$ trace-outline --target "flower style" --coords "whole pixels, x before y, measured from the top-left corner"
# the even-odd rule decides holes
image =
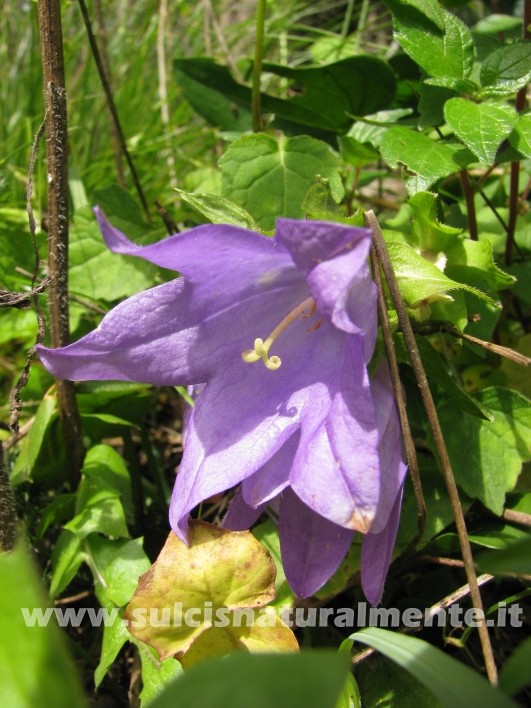
[[[118,253],[138,256],[184,276],[128,298],[105,316],[98,328],[72,345],[56,350],[38,347],[42,362],[57,377],[75,380],[127,380],[163,385],[203,385],[188,422],[185,449],[171,500],[170,521],[174,532],[186,542],[189,513],[204,499],[240,484],[224,524],[231,529],[248,529],[268,503],[277,508],[282,558],[288,582],[301,598],[315,593],[337,569],[357,531],[362,532],[362,584],[368,600],[376,605],[380,600],[397,529],[405,469],[401,453],[400,431],[386,363],[382,361],[370,381],[366,367],[373,353],[377,331],[376,292],[367,263],[370,231],[333,223],[279,219],[274,239],[230,225],[203,225],[145,247],[135,245],[95,210],[107,247]]]

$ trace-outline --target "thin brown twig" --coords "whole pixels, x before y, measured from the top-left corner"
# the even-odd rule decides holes
[[[108,84],[112,86],[109,57],[107,50],[107,35],[102,7],[101,0],[94,0],[93,5],[100,38],[99,46],[103,69],[105,73]],[[125,188],[126,185],[124,173],[120,143],[120,138],[113,119],[110,115],[110,135],[113,151],[118,184]]]
[[[478,240],[478,229],[477,224],[473,190],[472,189],[469,175],[467,171],[463,169],[459,173],[465,199],[467,210],[469,231],[471,240],[476,241]]]
[[[418,514],[418,528],[417,533],[409,545],[409,549],[413,549],[422,537],[425,525],[426,509],[419,472],[415,446],[409,424],[404,396],[401,383],[388,314],[380,267],[373,246],[370,253],[372,271],[378,294],[378,311],[387,357],[400,423],[408,467],[411,477],[417,504]]]
[[[85,0],[78,0],[89,41],[100,79],[106,98],[108,107],[115,125],[121,148],[126,160],[132,176],[133,182],[147,219],[150,221],[151,217],[148,205],[135,167],[126,143],[125,137],[114,100],[111,88],[109,84],[96,40],[93,31]]]
[[[379,262],[383,270],[391,298],[393,302],[415,374],[437,450],[439,461],[450,499],[466,573],[474,606],[483,612],[483,605],[474,565],[474,561],[458,490],[445,443],[443,434],[420,355],[416,344],[415,337],[398,285],[378,222],[373,212],[369,210],[366,214],[366,222],[372,230],[373,242]],[[497,684],[497,670],[487,625],[484,621],[478,624],[478,630],[488,677],[493,686]]]
[[[529,514],[515,510],[509,509],[505,509],[502,514],[502,518],[507,521],[519,524],[526,527],[531,527],[531,514]]]

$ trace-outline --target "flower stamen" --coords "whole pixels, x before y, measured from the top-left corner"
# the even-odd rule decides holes
[[[276,355],[269,356],[269,350],[274,342],[284,330],[298,318],[304,319],[309,317],[316,311],[316,304],[312,296],[298,304],[298,305],[286,315],[265,340],[258,338],[254,340],[254,348],[246,350],[242,353],[242,358],[245,363],[255,363],[261,359],[266,367],[271,370],[277,370],[281,365],[281,359]]]

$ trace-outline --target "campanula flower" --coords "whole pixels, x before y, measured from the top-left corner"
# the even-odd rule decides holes
[[[105,316],[98,328],[73,344],[60,349],[38,348],[43,364],[59,378],[78,380],[128,380],[163,385],[200,385],[200,392],[188,421],[186,443],[171,502],[170,521],[174,532],[186,542],[189,513],[202,501],[241,483],[225,523],[230,528],[248,528],[267,504],[277,505],[282,554],[286,577],[297,594],[304,597],[314,593],[336,571],[356,531],[362,533],[362,584],[369,602],[379,602],[395,539],[405,467],[402,460],[399,426],[385,361],[370,380],[367,365],[372,356],[377,333],[376,292],[367,263],[370,231],[335,223],[279,219],[274,239],[230,225],[203,225],[143,248],[130,241],[95,210],[107,246],[117,253],[139,256],[159,266],[180,272],[181,277],[128,298]]]

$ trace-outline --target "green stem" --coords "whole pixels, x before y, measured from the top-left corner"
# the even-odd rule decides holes
[[[267,0],[258,0],[257,4],[256,19],[256,28],[255,51],[252,78],[252,109],[253,131],[258,132],[262,131],[261,101],[261,79],[263,55],[265,27],[265,20]]]
[[[468,172],[465,170],[460,170],[460,177],[466,204],[468,217],[468,226],[471,240],[476,241],[478,240],[478,231],[474,199],[474,196]]]

